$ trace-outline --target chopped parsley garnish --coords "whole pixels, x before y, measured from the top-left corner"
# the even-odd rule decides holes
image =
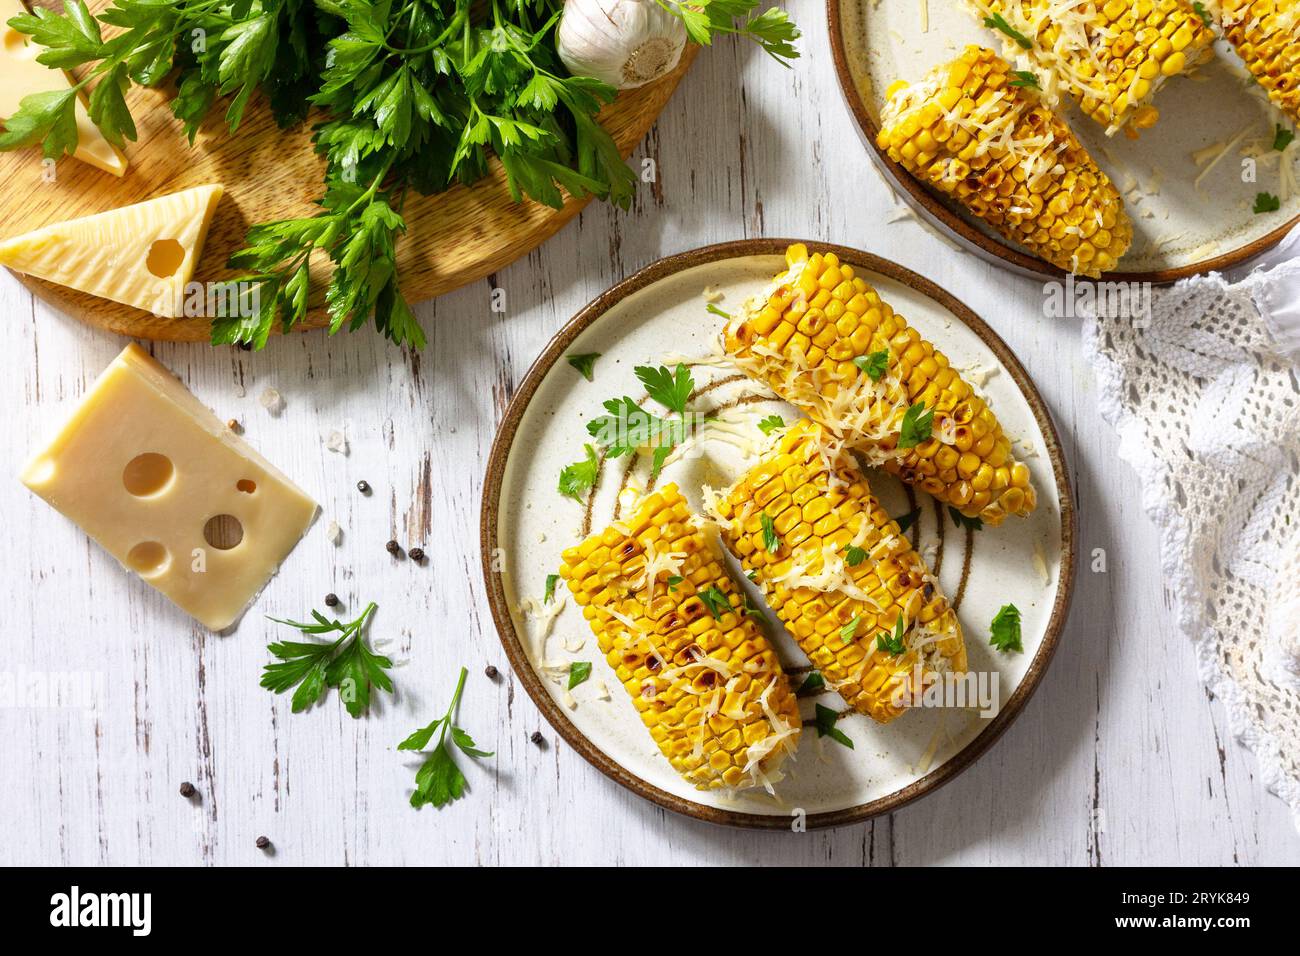
[[[880,651],[896,656],[902,655],[906,649],[904,642],[903,620],[901,614],[897,620],[892,634],[880,633],[877,637],[877,646]]]
[[[1198,15],[1206,27],[1213,27],[1214,23],[1211,15],[1200,0],[1195,0],[1192,5],[1194,10]]]
[[[856,615],[841,627],[839,633],[841,641],[845,643],[852,641],[856,634],[860,617]]]
[[[729,320],[732,318],[731,314],[722,309],[715,304],[710,302],[706,307],[707,311],[714,314]]]
[[[1295,140],[1295,133],[1279,124],[1275,125],[1275,137],[1271,148],[1276,151],[1283,151]]]
[[[589,382],[594,381],[594,366],[597,359],[601,357],[601,353],[584,353],[565,356],[567,362]]]
[[[766,417],[759,421],[757,426],[764,435],[771,435],[773,431],[786,427],[783,418],[778,415],[774,414]]]
[[[751,570],[746,573],[746,578],[752,582],[757,583],[757,571]]]
[[[854,545],[849,545],[846,551],[845,561],[847,566],[854,567],[862,563],[867,558],[867,553],[865,549]]]
[[[1281,203],[1279,197],[1266,192],[1259,192],[1256,197],[1253,208],[1254,213],[1259,214],[1279,211]]]
[[[545,580],[544,603],[551,603],[554,599],[556,586],[560,576],[554,573],[547,575]]]
[[[837,713],[831,708],[818,704],[815,710],[815,726],[819,738],[828,736],[836,742],[850,749],[854,749],[854,745],[850,738],[836,727]]]
[[[1033,72],[1029,71],[1013,70],[1012,73],[1015,78],[1009,81],[1009,85],[1013,87],[1040,89],[1040,85],[1037,77]]]
[[[997,12],[992,15],[984,18],[983,24],[987,27],[1000,31],[1010,38],[1023,49],[1028,50],[1032,49],[1033,44],[1025,35],[1012,28],[1002,15]]]
[[[775,553],[780,546],[781,541],[776,529],[774,521],[765,511],[760,515],[760,522],[763,534],[764,546],[765,550],[771,553]]]
[[[796,691],[796,695],[805,695],[825,688],[825,682],[823,676],[820,672],[814,670],[809,672],[805,679]]]
[[[899,534],[906,533],[918,519],[921,513],[922,508],[918,507],[911,511],[894,519],[899,528]]]
[[[887,350],[883,350],[854,358],[853,363],[873,381],[879,381],[884,375],[888,367],[889,354]]]
[[[427,749],[435,732],[439,734],[437,744],[415,775],[415,788],[410,797],[411,806],[418,808],[426,804],[440,807],[462,796],[465,789],[466,779],[454,760],[452,748],[445,742],[449,731],[453,745],[471,758],[490,757],[493,753],[478,749],[473,739],[462,729],[453,722],[466,680],[467,670],[462,666],[452,702],[445,714],[427,726],[413,733],[397,746],[397,750],[422,751]]]
[[[589,444],[584,446],[586,455],[584,460],[571,464],[562,469],[558,484],[558,490],[560,494],[582,502],[586,493],[594,486],[599,471],[599,460],[594,448]]]
[[[667,587],[670,592],[674,592],[679,584],[683,581],[683,577],[678,575],[671,575],[666,580]]]
[[[356,620],[346,624],[327,618],[316,610],[311,611],[313,622],[299,622],[275,618],[269,620],[296,628],[305,635],[340,634],[338,638],[329,643],[307,642],[274,642],[267,649],[279,661],[265,665],[259,685],[278,694],[296,686],[291,701],[292,712],[299,712],[317,702],[328,687],[337,689],[347,711],[356,719],[368,708],[372,685],[392,694],[393,686],[386,672],[393,664],[388,657],[374,653],[367,644],[363,632],[377,605],[371,601]]]
[[[934,410],[927,410],[924,402],[918,402],[909,408],[905,414],[902,423],[897,447],[901,449],[913,448],[931,438]]]
[[[567,689],[571,690],[584,682],[589,678],[592,668],[592,663],[588,661],[575,661],[570,665]]]
[[[976,517],[970,517],[965,515],[953,506],[949,506],[948,510],[951,518],[957,527],[969,530],[976,531],[982,530],[983,526],[982,518]]]
[[[992,620],[990,627],[990,645],[999,650],[1008,651],[1023,652],[1020,612],[1014,604],[1007,604],[1000,609]]]
[[[723,615],[733,610],[728,597],[715,584],[698,594],[700,598],[715,620],[720,620]]]

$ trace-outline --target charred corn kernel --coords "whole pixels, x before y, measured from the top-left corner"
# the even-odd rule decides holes
[[[723,567],[721,549],[697,527],[686,502],[674,484],[649,495],[627,521],[618,522],[563,553],[560,570],[608,662],[627,691],[653,739],[675,770],[698,789],[741,788],[779,780],[778,768],[797,743],[801,722],[796,700],[772,646],[744,608],[744,599]],[[733,609],[722,608],[716,600],[719,593]]]
[[[1084,113],[1105,127],[1109,136],[1121,131],[1132,136],[1155,122],[1156,114],[1151,102],[1162,83],[1169,78],[1190,71],[1213,56],[1214,32],[1206,25],[1189,0],[1166,0],[1137,4],[1132,0],[1063,4],[1050,0],[975,0],[985,16],[999,15],[1033,44],[1027,52],[1006,34],[998,34],[1010,56],[1027,55],[1036,70],[1054,79],[1056,84],[1078,101]]]
[[[927,567],[871,492],[866,480],[821,426],[802,419],[783,434],[762,461],[722,495],[715,506],[725,543],[763,590],[765,598],[825,680],[854,709],[884,723],[898,717],[935,673],[966,671],[966,654],[959,621]],[[797,542],[781,535],[774,550],[769,550],[762,515],[782,524],[815,522],[811,533]],[[878,637],[894,638],[898,622],[902,620],[902,653],[880,648]]]
[[[868,283],[832,254],[813,253],[800,243],[787,249],[788,270],[775,278],[769,300],[757,310],[740,311],[724,328],[723,345],[736,364],[873,462],[967,514],[996,526],[1009,514],[1028,515],[1037,503],[1027,467],[1017,461],[996,415],[950,365],[949,360],[890,307]],[[835,329],[839,339],[821,359],[783,345],[782,329],[795,328],[808,308],[803,296],[791,290],[818,286],[830,274],[846,309]],[[906,411],[920,402],[933,415],[930,439],[908,449],[897,448]],[[852,343],[851,356],[866,359],[884,353],[884,371],[877,381],[852,361],[839,361],[828,356],[843,342]],[[1006,489],[1019,488],[1019,494],[1008,499]]]
[[[916,86],[904,88],[886,103],[877,142],[886,153],[925,185],[959,202],[995,230],[1056,267],[1093,277],[1114,268],[1132,240],[1132,229],[1119,192],[1061,120],[1030,90],[1005,85],[1009,65],[991,50],[971,46],[956,61],[937,68]],[[910,122],[933,98],[953,89],[949,84],[955,76],[963,76],[961,106],[944,114],[932,139],[954,142],[953,129],[970,132],[972,146],[956,154],[948,147],[940,148],[931,162],[918,163],[907,148],[917,134]],[[1104,226],[1108,214],[1117,217],[1107,243],[1098,242],[1094,234],[1086,261],[1076,254],[1083,222]],[[994,88],[999,94],[978,108],[974,104]]]
[[[1291,0],[1222,0],[1222,17],[1224,34],[1271,100],[1296,123],[1300,123],[1300,5]]]

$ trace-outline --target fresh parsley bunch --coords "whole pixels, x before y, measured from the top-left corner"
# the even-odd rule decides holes
[[[439,734],[436,743],[416,774],[415,787],[410,798],[411,806],[418,808],[426,804],[440,807],[461,797],[467,781],[452,755],[452,744],[471,758],[491,757],[494,753],[481,750],[469,734],[453,723],[467,676],[467,670],[462,666],[453,698],[445,714],[425,727],[416,731],[398,745],[397,749],[411,751],[427,751],[435,733]]]
[[[315,148],[327,160],[319,213],[253,226],[231,262],[256,289],[256,309],[214,319],[211,342],[264,346],[277,321],[285,332],[305,318],[311,294],[310,262],[324,258],[333,266],[325,298],[331,333],[370,324],[394,342],[422,346],[425,338],[399,288],[394,248],[407,227],[401,208],[409,189],[434,194],[455,182],[472,183],[486,174],[492,154],[501,159],[512,196],[559,208],[565,195],[602,197],[627,208],[636,181],[596,114],[616,90],[594,78],[568,75],[556,52],[554,32],[564,0],[289,0],[116,0],[95,18],[82,0],[66,0],[61,15],[43,8],[12,18],[8,24],[46,48],[36,59],[51,68],[85,70],[74,89],[27,95],[0,135],[2,151],[38,144],[51,158],[76,150],[75,91],[90,87],[90,116],[115,146],[137,137],[125,94],[131,85],[160,88],[172,76],[171,107],[191,139],[221,100],[230,134],[236,135],[248,104],[260,91],[283,126],[300,120],[316,107]],[[688,7],[669,0],[664,5],[683,19],[691,39],[706,44],[719,32],[749,37],[782,62],[796,56],[797,30],[781,10],[756,11],[759,0],[703,0]],[[118,30],[106,39],[101,24]]]

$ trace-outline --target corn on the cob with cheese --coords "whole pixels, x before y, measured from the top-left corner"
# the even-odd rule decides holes
[[[888,89],[877,144],[923,184],[955,200],[1002,235],[1059,268],[1094,278],[1114,267],[1131,243],[1133,231],[1119,191],[1060,119],[1032,91],[1010,84],[1009,65],[992,50],[971,46],[956,59],[932,71],[918,84],[895,83]]]
[[[1155,123],[1159,115],[1152,102],[1157,91],[1168,78],[1189,72],[1213,56],[1214,33],[1187,0],[973,0],[986,25],[994,24],[1008,58],[1030,65],[1040,87],[1052,97],[1059,88],[1077,100],[1083,112],[1104,127],[1108,136],[1122,130],[1131,137]]]
[[[1223,0],[1221,8],[1223,33],[1274,104],[1284,111],[1294,123],[1300,123],[1300,4],[1292,0]]]
[[[664,756],[687,781],[701,790],[769,785],[780,779],[779,767],[796,745],[802,728],[797,702],[773,648],[744,607],[744,597],[726,573],[717,541],[700,528],[675,485],[668,485],[645,498],[632,515],[564,552],[560,572],[596,636],[602,653],[631,697],[642,720]]]
[[[900,715],[922,689],[917,682],[918,663],[922,682],[937,673],[966,671],[966,653],[959,622],[930,571],[871,492],[866,480],[819,425],[802,419],[782,434],[761,461],[712,504],[726,543],[763,590],[766,599],[826,681],[854,709],[884,723]]]
[[[831,253],[810,253],[799,243],[787,249],[788,270],[777,276],[766,298],[745,307],[723,329],[723,348],[740,367],[825,427],[829,436],[966,515],[996,526],[1008,515],[1027,515],[1035,509],[1036,497],[1028,468],[1013,455],[1010,442],[994,413],[950,365],[948,359],[892,309],[867,282]],[[932,419],[929,436],[912,447],[900,448],[908,410],[919,404]]]

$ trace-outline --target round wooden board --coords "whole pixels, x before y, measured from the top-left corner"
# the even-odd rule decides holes
[[[55,180],[49,183],[37,148],[0,154],[0,236],[9,237],[55,222],[92,214],[209,182],[221,182],[225,187],[193,278],[210,282],[238,274],[225,266],[228,256],[242,246],[247,227],[258,222],[315,214],[323,186],[324,163],[310,143],[312,119],[288,130],[279,130],[266,104],[251,104],[237,135],[228,136],[219,103],[191,147],[169,109],[167,91],[134,89],[128,99],[140,136],[126,151],[131,166],[120,179],[66,156],[57,163]],[[501,164],[494,159],[489,175],[472,186],[456,185],[438,195],[410,195],[402,212],[409,228],[398,244],[397,258],[402,290],[411,304],[440,295],[494,272],[537,247],[577,214],[589,200],[568,199],[561,209],[511,199]],[[35,295],[81,320],[117,333],[148,339],[199,341],[210,337],[207,318],[169,319],[20,274],[19,278]],[[626,158],[649,130],[699,50],[689,43],[676,70],[654,84],[621,93],[599,116]],[[329,322],[322,306],[328,263],[313,262],[313,304],[304,328],[320,328]]]
[[[1227,139],[1240,120],[1235,112],[1254,108],[1250,100],[1224,82],[1224,76],[1205,77],[1211,68],[1201,67],[1202,82],[1188,81],[1163,91],[1161,121],[1137,143],[1107,139],[1072,106],[1066,119],[1095,159],[1106,160],[1111,177],[1147,167],[1171,171],[1159,200],[1164,214],[1174,205],[1181,229],[1198,223],[1208,243],[1181,255],[1142,260],[1132,248],[1115,271],[1102,274],[1102,281],[1136,281],[1160,284],[1237,266],[1272,248],[1300,223],[1300,197],[1295,197],[1268,228],[1258,228],[1243,201],[1253,197],[1255,185],[1231,193],[1226,181],[1214,181],[1203,196],[1195,191],[1173,198],[1174,177],[1195,178],[1196,168],[1186,168],[1190,148],[1204,146],[1218,136]],[[873,56],[887,51],[913,63],[915,70],[891,75],[909,77],[955,56],[962,45],[969,42],[999,47],[963,5],[929,4],[928,30],[920,30],[919,7],[907,0],[825,0],[832,57],[839,84],[869,156],[890,187],[922,221],[940,231],[966,251],[1027,277],[1061,279],[1066,273],[998,235],[956,204],[922,185],[877,145],[881,83],[872,84],[868,64]],[[1152,226],[1130,206],[1139,235]],[[884,18],[896,15],[907,29],[890,29]],[[1123,165],[1108,162],[1118,152]]]

